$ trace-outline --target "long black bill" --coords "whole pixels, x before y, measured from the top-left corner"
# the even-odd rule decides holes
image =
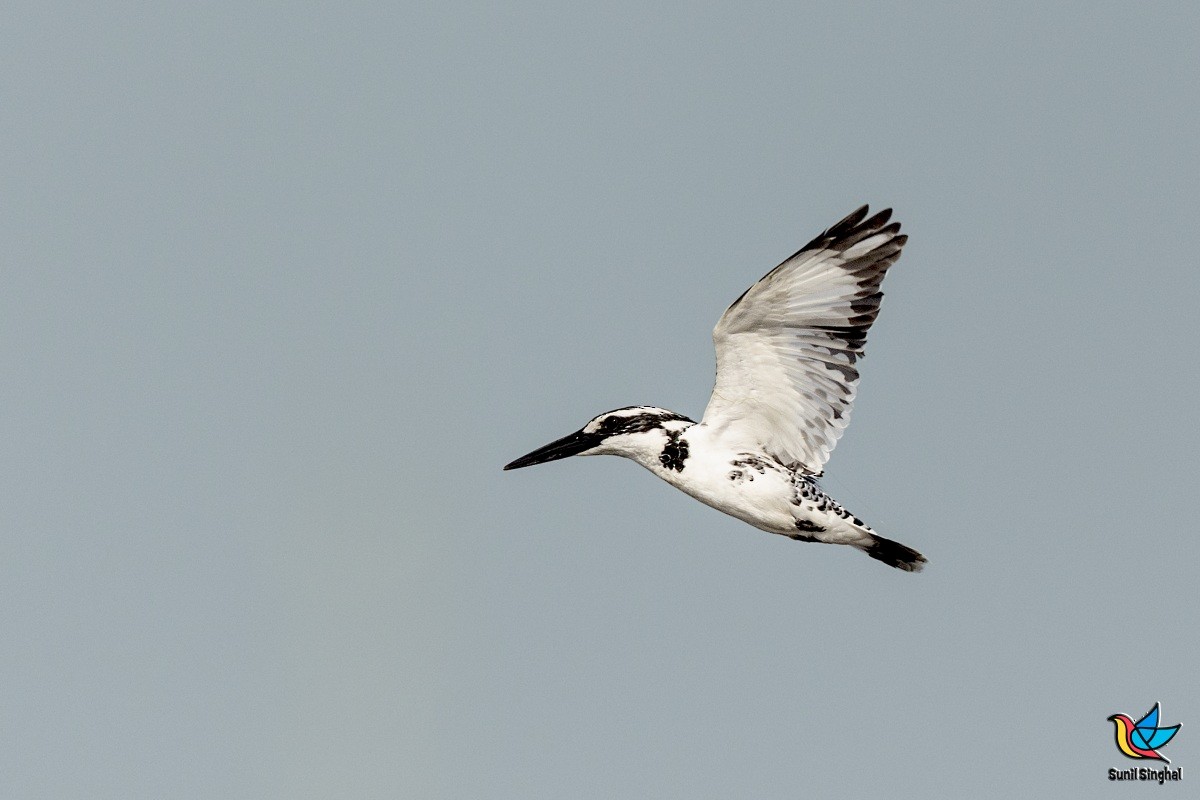
[[[600,444],[604,437],[593,433],[586,433],[581,430],[557,440],[513,461],[505,466],[504,470],[517,469],[564,458],[576,455]]]

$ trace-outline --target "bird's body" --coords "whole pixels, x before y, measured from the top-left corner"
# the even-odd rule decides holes
[[[1124,714],[1115,714],[1107,718],[1114,723],[1117,747],[1129,758],[1161,760],[1169,764],[1170,760],[1159,753],[1158,749],[1169,743],[1180,729],[1181,725],[1159,727],[1160,706],[1157,702],[1149,712],[1136,722]]]
[[[859,378],[855,362],[863,353],[867,329],[878,314],[882,276],[898,257],[905,240],[887,210],[868,219],[865,206],[823,233],[745,292],[723,315],[714,332],[718,361],[716,386],[701,422],[653,406],[633,406],[601,414],[578,431],[506,465],[507,470],[575,455],[620,455],[634,460],[673,486],[712,507],[764,531],[800,540],[852,545],[891,566],[918,572],[926,561],[920,553],[881,536],[823,492],[816,480],[847,421]]]

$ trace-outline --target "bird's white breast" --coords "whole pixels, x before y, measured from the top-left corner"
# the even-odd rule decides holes
[[[795,495],[790,471],[761,457],[722,446],[704,425],[694,425],[682,435],[687,444],[688,456],[681,470],[667,469],[658,464],[648,465],[652,472],[677,488],[705,504],[768,532],[779,533],[794,533],[793,499]]]

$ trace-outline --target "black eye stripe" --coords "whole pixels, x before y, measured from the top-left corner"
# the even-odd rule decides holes
[[[603,419],[598,428],[598,432],[608,436],[615,435],[644,432],[657,428],[662,428],[664,423],[670,421],[677,421],[693,422],[689,418],[669,412],[657,412],[649,411],[644,413],[627,416],[614,416]]]
[[[647,415],[643,416],[632,417],[622,420],[623,424],[616,427],[616,432],[624,434],[640,432],[644,432],[661,426],[661,419]]]

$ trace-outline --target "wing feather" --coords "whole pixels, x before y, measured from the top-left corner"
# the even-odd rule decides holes
[[[848,422],[859,379],[857,360],[863,356],[867,331],[878,315],[882,293],[879,288],[888,268],[897,261],[907,239],[887,209],[868,218],[868,207],[864,205],[808,243],[743,293],[720,318],[713,332],[717,355],[717,382],[702,421],[728,442],[748,448],[761,448],[786,463],[797,463],[813,473],[820,472]]]

